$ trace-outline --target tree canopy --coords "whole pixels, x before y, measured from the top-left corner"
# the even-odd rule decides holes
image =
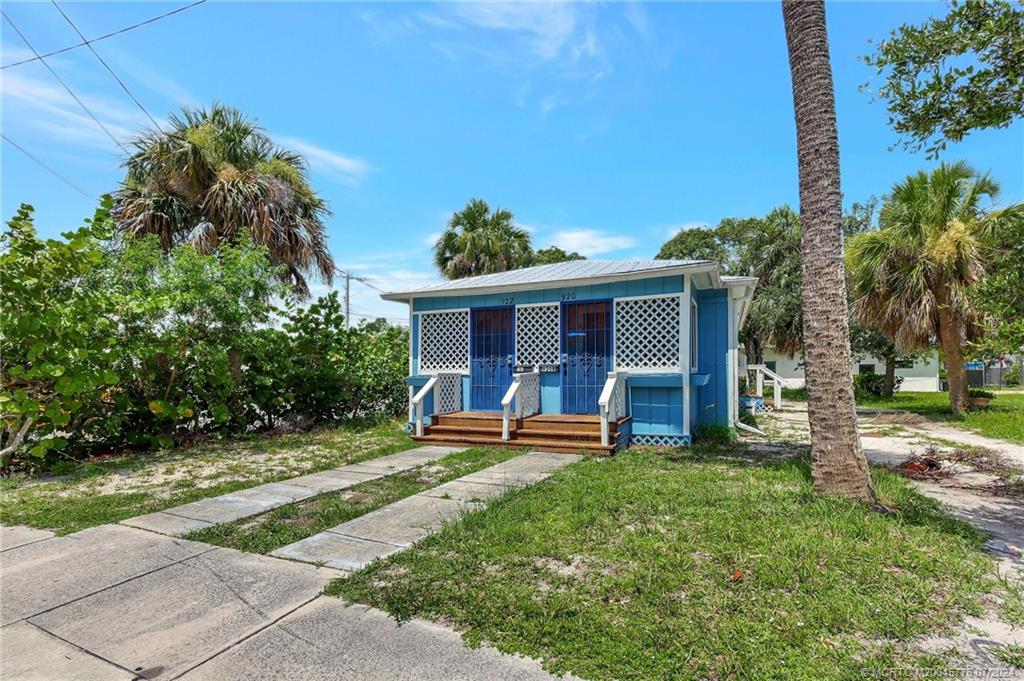
[[[135,237],[156,234],[164,251],[183,243],[192,244],[201,253],[213,253],[222,242],[235,243],[245,233],[255,245],[267,248],[272,264],[282,266],[281,274],[300,296],[309,295],[308,276],[313,275],[331,283],[335,265],[327,245],[326,219],[330,214],[325,201],[314,192],[308,181],[306,163],[300,155],[275,146],[270,138],[239,110],[216,103],[210,109],[188,108],[168,119],[168,130],[150,130],[134,141],[135,151],[124,161],[127,171],[112,212],[120,233]]]
[[[555,246],[539,249],[536,251],[534,260],[532,264],[539,265],[553,264],[563,262],[581,260],[585,260],[584,256],[576,252],[567,252],[559,247]]]
[[[903,24],[878,44],[875,53],[864,58],[885,79],[877,93],[887,104],[890,125],[899,133],[906,136],[905,146],[916,151],[925,147],[930,157],[935,157],[950,142],[960,142],[971,130],[1006,127],[1024,112],[1024,10],[1021,4],[1004,0],[970,0],[962,3],[953,2],[947,16],[931,19],[921,25]]]
[[[434,262],[445,278],[454,279],[505,271],[527,266],[534,262],[534,254],[528,233],[515,225],[512,213],[508,210],[497,208],[492,211],[487,202],[477,197],[470,200],[462,210],[455,212],[434,247]]]

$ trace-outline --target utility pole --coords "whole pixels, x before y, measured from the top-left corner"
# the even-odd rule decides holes
[[[345,313],[345,327],[347,330],[350,326],[350,291],[351,273],[347,271],[344,273],[345,277],[344,302]]]

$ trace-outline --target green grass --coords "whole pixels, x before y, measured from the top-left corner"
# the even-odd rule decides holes
[[[263,554],[313,535],[398,500],[501,462],[522,453],[514,450],[474,448],[451,454],[437,461],[407,471],[364,483],[345,490],[286,505],[254,518],[214,526],[190,533],[185,538],[255,553]]]
[[[631,450],[610,460],[588,460],[562,469],[549,480],[496,501],[412,548],[329,586],[326,593],[385,609],[401,620],[417,616],[453,623],[471,644],[488,642],[500,649],[542,659],[548,670],[595,679],[742,678],[832,679],[861,677],[862,670],[884,667],[941,666],[945,661],[910,650],[906,639],[950,627],[966,613],[980,614],[984,595],[1005,589],[982,550],[980,537],[967,525],[943,514],[936,503],[913,490],[905,480],[881,470],[873,471],[877,488],[896,513],[884,516],[863,506],[813,494],[806,462],[762,460],[758,465],[720,459],[699,450],[670,459],[647,450]],[[719,453],[736,457],[737,447]]]
[[[966,428],[982,435],[1012,442],[1024,444],[1024,394],[1000,393],[992,400],[987,408],[975,410],[961,416],[954,416],[950,409],[948,393],[936,392],[897,392],[891,399],[858,399],[858,406],[888,409],[901,409],[920,414],[934,420],[946,421],[953,425]]]
[[[98,461],[87,461],[70,466],[67,475],[55,476],[17,475],[0,481],[0,523],[6,525],[23,524],[64,534],[100,524],[110,523],[209,497],[404,450],[414,445],[396,421],[382,424],[354,424],[307,433],[273,437],[247,438],[160,451],[130,452]]]

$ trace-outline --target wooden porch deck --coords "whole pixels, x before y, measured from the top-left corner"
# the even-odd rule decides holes
[[[581,452],[600,455],[611,455],[615,450],[619,435],[619,426],[627,421],[629,416],[609,424],[609,445],[601,445],[600,417],[596,415],[538,414],[520,419],[513,418],[510,424],[510,440],[502,441],[502,414],[494,412],[462,412],[431,416],[432,425],[424,427],[424,436],[413,436],[413,440],[424,443],[463,446],[476,446],[505,447],[577,454]]]

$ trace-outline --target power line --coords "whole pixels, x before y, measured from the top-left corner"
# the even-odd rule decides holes
[[[39,59],[48,70],[80,106],[109,137],[118,146],[127,154],[130,154],[129,150],[119,141],[116,138],[71,89],[53,68],[40,55]],[[39,54],[18,27],[4,11],[0,9],[0,14],[4,17],[31,51],[39,57]]]
[[[160,130],[160,126],[154,118],[129,89],[125,83],[121,80],[109,65],[98,53],[89,42],[68,15],[59,5],[55,0],[51,0],[52,4],[61,14],[67,22],[83,40],[88,48],[96,58],[106,69],[114,79],[142,112],[146,115],[157,130]]]
[[[91,200],[96,197],[90,196],[85,190],[57,171],[9,138],[6,134],[0,133],[0,137],[9,144],[19,151],[86,198]]]
[[[125,27],[90,40],[83,38],[83,42],[40,55],[2,66],[0,70],[39,60],[98,42],[117,35],[127,32],[205,3],[208,0],[198,0],[190,4],[171,11],[135,24]]]

